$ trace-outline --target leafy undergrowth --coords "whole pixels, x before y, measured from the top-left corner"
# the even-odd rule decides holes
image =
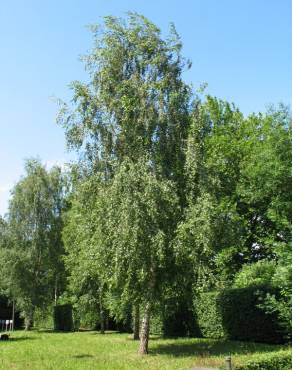
[[[74,369],[78,370],[93,369],[107,370],[142,369],[153,370],[188,369],[195,366],[201,366],[218,367],[224,365],[224,358],[231,353],[237,364],[243,363],[268,352],[277,352],[283,350],[284,346],[269,345],[193,338],[163,339],[155,337],[151,338],[149,355],[140,357],[137,353],[138,342],[134,342],[128,334],[121,334],[109,332],[104,335],[93,332],[58,333],[39,331],[28,332],[18,331],[12,334],[9,341],[0,342],[0,369],[17,369],[21,370],[30,369],[39,370],[46,369],[63,370]]]

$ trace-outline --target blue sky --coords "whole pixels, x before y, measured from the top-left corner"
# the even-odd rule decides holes
[[[282,102],[290,104],[292,99],[292,46],[292,2],[288,0],[135,0],[25,0],[2,0],[0,4],[0,33],[1,37],[0,62],[0,214],[6,213],[9,191],[22,174],[24,158],[39,156],[49,166],[69,160],[70,156],[66,151],[63,130],[55,124],[57,106],[50,97],[54,96],[66,100],[70,99],[69,82],[76,79],[84,80],[86,76],[79,56],[90,49],[92,38],[85,25],[100,22],[103,15],[115,15],[122,16],[129,10],[144,14],[160,27],[165,35],[170,22],[174,22],[184,44],[184,55],[193,61],[192,70],[184,77],[196,86],[203,82],[208,82],[207,92],[233,102],[240,107],[245,114],[264,110],[268,104]]]

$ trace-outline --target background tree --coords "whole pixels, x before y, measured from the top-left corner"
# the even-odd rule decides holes
[[[12,192],[12,197],[10,201],[8,222],[9,228],[9,243],[1,250],[2,256],[2,274],[5,278],[5,285],[9,296],[16,301],[18,307],[22,310],[25,320],[26,330],[31,327],[35,309],[56,300],[61,288],[61,281],[63,277],[63,266],[61,258],[63,251],[63,245],[61,239],[61,212],[64,205],[64,181],[60,169],[55,168],[48,172],[38,160],[28,160],[25,164],[26,175],[17,183]]]
[[[85,321],[90,321],[95,326],[98,320],[99,321],[102,334],[105,330],[105,284],[102,283],[100,270],[101,266],[99,259],[95,259],[92,246],[92,239],[94,234],[99,226],[95,221],[96,207],[99,193],[102,183],[97,176],[92,176],[78,181],[75,185],[75,189],[70,198],[70,208],[64,217],[65,225],[63,233],[63,238],[66,252],[65,263],[69,285],[68,287],[69,293],[77,311]]]
[[[277,109],[270,110],[266,114],[252,115],[246,118],[234,106],[208,96],[203,108],[208,121],[207,130],[204,140],[204,149],[205,187],[212,196],[220,211],[222,220],[224,214],[232,216],[234,226],[227,227],[220,230],[216,230],[216,239],[223,248],[216,256],[218,276],[224,276],[225,283],[231,284],[235,273],[240,270],[243,263],[251,263],[263,259],[276,259],[278,245],[287,244],[289,237],[291,221],[291,198],[289,190],[289,183],[291,179],[291,166],[289,158],[291,157],[291,116],[286,107],[281,106]],[[220,240],[221,236],[226,240],[222,244]]]

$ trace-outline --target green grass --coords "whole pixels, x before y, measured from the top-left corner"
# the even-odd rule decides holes
[[[186,338],[172,339],[162,339],[155,337],[151,339],[149,356],[141,356],[137,355],[138,342],[134,342],[128,334],[107,333],[103,335],[93,332],[59,333],[36,331],[28,332],[18,331],[13,333],[9,341],[0,341],[0,369],[17,369],[21,370],[30,369],[39,370],[46,369],[63,370],[74,369],[83,370],[88,369],[113,370],[134,369],[161,370],[188,369],[195,366],[209,366],[218,367],[224,364],[224,356],[231,354],[237,363],[241,363],[265,353],[274,351],[289,350],[287,347],[248,343],[202,339],[190,339]]]

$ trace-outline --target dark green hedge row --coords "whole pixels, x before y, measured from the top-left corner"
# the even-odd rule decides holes
[[[292,368],[292,352],[282,352],[284,353],[272,354],[268,354],[264,356],[265,357],[257,360],[250,361],[247,363],[243,365],[235,366],[234,370],[291,370]]]
[[[169,314],[164,314],[162,321],[162,332],[164,337],[202,337],[201,333],[196,321],[196,318],[193,311],[183,306],[179,306],[176,311]]]
[[[74,329],[73,323],[72,306],[69,304],[65,304],[63,305],[59,305],[54,307],[54,330],[59,331],[73,331]]]
[[[281,327],[276,313],[270,314],[265,313],[264,309],[258,306],[262,304],[267,293],[274,294],[278,294],[275,290],[269,287],[263,286],[261,287],[252,287],[236,289],[230,289],[219,292],[205,293],[200,296],[195,303],[197,318],[200,329],[203,336],[211,338],[223,338],[236,340],[260,342],[273,343],[284,343],[286,340],[286,334]]]
[[[153,318],[151,322],[151,329],[152,333],[158,334],[167,337],[201,337],[200,331],[197,325],[196,318],[193,309],[193,305],[192,301],[191,297],[181,297],[177,301],[177,299],[173,297],[166,300],[157,308],[157,311]]]

